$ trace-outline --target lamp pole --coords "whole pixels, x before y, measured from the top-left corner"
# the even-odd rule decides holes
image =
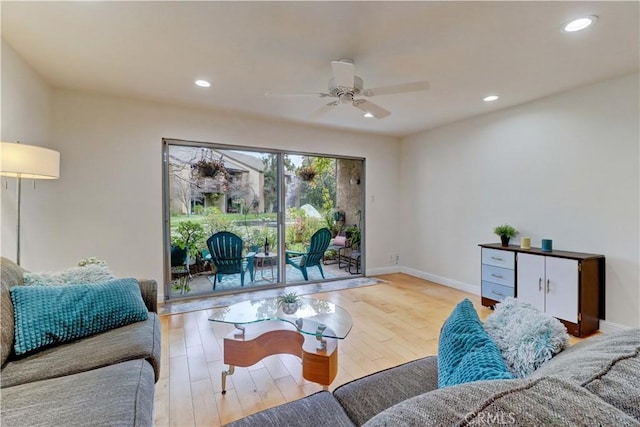
[[[18,173],[16,178],[17,182],[17,241],[17,249],[16,264],[20,266],[20,255],[21,251],[20,244],[21,220],[21,182],[22,180],[21,173]]]

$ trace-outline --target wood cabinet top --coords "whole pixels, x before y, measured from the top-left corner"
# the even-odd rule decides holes
[[[604,258],[605,255],[556,250],[548,251],[543,251],[539,248],[522,249],[520,246],[516,245],[503,246],[499,243],[478,244],[481,247],[502,250],[520,253],[528,253],[547,256],[571,259],[584,260],[598,258]]]

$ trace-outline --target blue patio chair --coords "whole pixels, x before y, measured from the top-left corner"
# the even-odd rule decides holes
[[[291,251],[287,250],[285,254],[286,263],[301,271],[302,274],[305,280],[308,280],[307,268],[317,266],[324,280],[324,273],[322,267],[322,260],[331,240],[331,233],[328,228],[321,228],[312,235],[310,242],[310,244],[306,252]]]
[[[209,261],[217,269],[214,275],[213,288],[214,291],[218,280],[222,280],[222,275],[236,274],[240,274],[241,282],[241,286],[244,286],[244,282],[245,272],[249,270],[250,280],[254,282],[254,257],[255,253],[251,252],[246,256],[242,256],[243,244],[242,238],[230,232],[223,231],[213,234],[207,241],[207,246],[211,257]]]

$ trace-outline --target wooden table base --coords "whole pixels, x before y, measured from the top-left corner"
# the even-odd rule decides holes
[[[289,354],[302,358],[303,377],[309,381],[315,382],[327,387],[335,378],[337,374],[338,363],[337,340],[324,338],[327,347],[321,351],[317,349],[320,342],[315,336],[299,333],[293,325],[282,321],[266,321],[245,325],[244,336],[240,336],[239,331],[231,333],[224,338],[224,363],[229,365],[229,369],[222,372],[222,394],[226,394],[226,377],[233,374],[235,367],[246,367],[251,366],[268,356],[278,354]]]

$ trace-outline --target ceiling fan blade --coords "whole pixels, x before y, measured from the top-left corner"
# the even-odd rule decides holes
[[[391,114],[389,111],[367,100],[361,99],[357,100],[354,100],[353,105],[354,106],[365,112],[370,113],[376,118],[379,119],[385,118]]]
[[[333,61],[331,62],[335,84],[338,87],[354,88],[354,83],[355,69],[353,63],[340,61]]]
[[[310,114],[309,117],[311,119],[317,119],[321,117],[327,113],[331,110],[336,106],[340,104],[338,101],[333,101],[321,107],[317,110]]]
[[[265,97],[273,98],[284,97],[304,97],[313,96],[322,98],[326,97],[330,97],[330,95],[326,93],[275,93],[267,92],[266,94],[265,92]]]
[[[363,90],[363,95],[368,97],[382,95],[403,93],[428,90],[430,87],[429,83],[425,81],[420,81],[416,82],[413,82],[368,89]]]

